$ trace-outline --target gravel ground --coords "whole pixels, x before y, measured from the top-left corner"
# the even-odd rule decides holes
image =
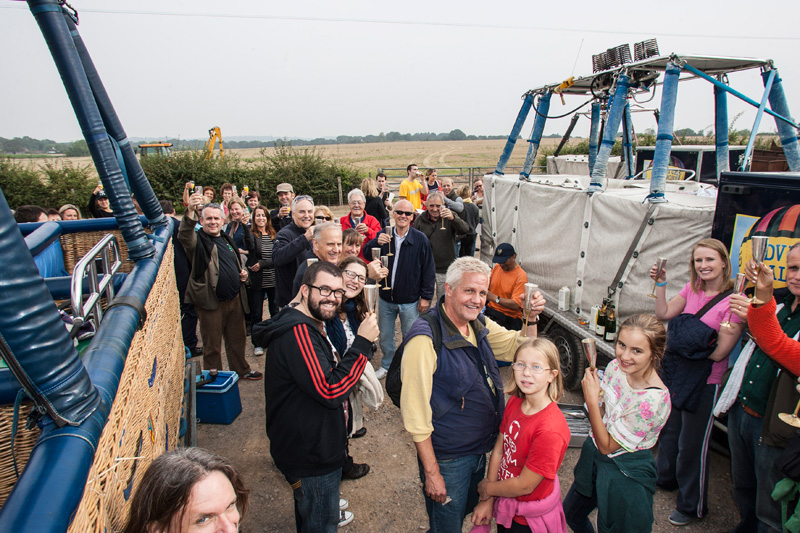
[[[349,500],[355,520],[340,531],[357,532],[406,532],[427,530],[427,520],[420,485],[413,442],[403,428],[399,411],[388,398],[377,411],[365,410],[365,425],[368,431],[365,437],[351,440],[351,453],[356,462],[365,462],[371,466],[370,474],[358,480],[344,480],[341,486],[341,496]],[[251,490],[250,511],[241,524],[241,531],[248,533],[294,531],[292,491],[271,460],[265,429],[263,382],[239,381],[238,386],[243,407],[241,415],[230,425],[198,424],[198,445],[214,451],[231,459]],[[668,523],[667,516],[674,509],[675,493],[658,490],[655,497],[655,518],[654,531],[728,531],[738,522],[738,515],[731,496],[730,460],[718,452],[710,451],[709,456],[711,473],[709,502],[710,512],[706,518],[683,528],[676,528]],[[572,481],[572,470],[579,457],[580,449],[570,448],[559,472],[564,496]],[[248,346],[248,360],[254,369],[263,370],[265,357],[252,357],[252,346]],[[579,392],[568,394],[561,403],[580,404],[583,398]],[[504,380],[510,379],[510,368],[500,369]],[[372,359],[377,365],[378,355]],[[464,531],[469,531],[469,525],[465,525]]]

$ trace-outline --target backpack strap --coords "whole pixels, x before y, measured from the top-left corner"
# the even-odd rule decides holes
[[[718,303],[725,298],[732,294],[733,289],[729,289],[716,295],[713,299],[708,302],[699,310],[693,315],[699,319],[708,311],[712,308]]]

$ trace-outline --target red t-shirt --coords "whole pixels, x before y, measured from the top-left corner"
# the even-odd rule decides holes
[[[551,494],[559,467],[564,459],[570,438],[570,431],[564,416],[557,403],[553,402],[541,411],[532,415],[525,415],[520,408],[524,399],[512,396],[508,401],[500,428],[503,438],[503,455],[499,468],[498,479],[502,480],[520,476],[524,466],[544,478],[530,495],[516,497],[520,501],[540,500]],[[515,517],[515,522],[526,523],[521,517]]]

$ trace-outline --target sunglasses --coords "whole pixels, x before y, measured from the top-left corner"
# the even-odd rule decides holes
[[[315,220],[329,221],[332,220],[332,217],[322,216],[315,216]]]
[[[415,212],[407,211],[395,210],[395,213],[398,215],[403,215],[409,217],[413,216]]]

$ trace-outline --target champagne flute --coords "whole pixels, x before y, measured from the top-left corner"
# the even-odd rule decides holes
[[[647,296],[651,298],[657,298],[655,293],[658,281],[658,279],[663,272],[667,261],[666,257],[659,257],[657,261],[657,270],[653,288],[650,294]]]
[[[793,413],[779,413],[778,417],[782,421],[794,427],[800,427],[800,418],[798,418],[798,411],[800,411],[800,400],[798,402]]]
[[[590,369],[594,370],[596,367],[597,355],[596,344],[595,339],[591,338],[585,338],[581,340],[583,351],[590,365]]]
[[[389,260],[388,256],[384,255],[380,257],[381,262],[383,267],[388,269],[389,265]],[[385,277],[385,285],[382,290],[391,290],[391,287],[388,286],[388,275],[386,279]]]
[[[376,312],[378,300],[378,285],[365,285],[363,289],[367,306],[368,312],[369,314],[373,314]]]
[[[744,273],[737,273],[736,279],[735,281],[733,290],[735,294],[740,294],[743,290],[747,281],[746,274]],[[720,323],[721,327],[729,328],[733,328],[733,323],[731,322],[732,312],[730,309],[728,319],[724,322]]]
[[[525,283],[524,288],[524,299],[523,303],[524,315],[524,322],[523,335],[527,337],[527,331],[528,323],[531,311],[531,300],[534,294],[538,289],[538,285],[533,283]]]
[[[378,260],[380,260],[381,255],[381,251],[380,248],[373,248],[371,249],[372,253],[372,259],[373,261]]]
[[[441,227],[438,229],[442,230],[446,230],[445,224],[444,221],[444,215],[442,214],[440,214],[441,219]],[[445,209],[445,206],[443,205],[440,211],[440,213]]]
[[[761,263],[764,261],[769,242],[769,236],[754,236],[751,238],[752,254],[753,259],[756,263],[757,267],[760,267]],[[751,302],[757,305],[760,305],[766,303],[757,298],[757,284],[756,284]]]
[[[393,230],[391,225],[387,225],[385,229],[386,233],[391,237],[393,237]],[[391,251],[391,241],[389,244],[389,252],[385,255],[389,256],[393,256],[394,255]]]

